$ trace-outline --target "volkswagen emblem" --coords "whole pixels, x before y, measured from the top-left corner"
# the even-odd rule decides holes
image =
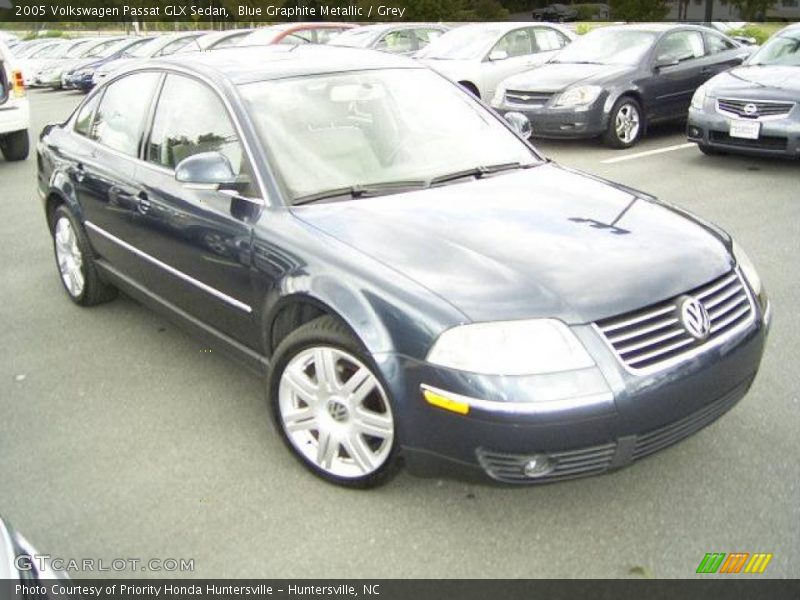
[[[682,301],[679,306],[679,319],[687,333],[697,340],[703,340],[707,338],[711,329],[711,324],[710,317],[706,309],[700,301],[693,297],[687,296]]]
[[[756,116],[758,113],[758,108],[755,104],[751,103],[747,103],[744,107],[743,110],[745,115],[750,116]]]

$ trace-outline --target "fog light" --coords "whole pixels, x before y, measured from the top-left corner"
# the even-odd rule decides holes
[[[551,472],[555,466],[548,456],[544,455],[535,455],[526,462],[523,468],[524,476],[531,478],[535,478],[543,476]]]

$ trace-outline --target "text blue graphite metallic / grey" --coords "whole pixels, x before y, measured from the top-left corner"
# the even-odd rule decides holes
[[[69,297],[80,306],[111,300],[117,288],[164,312],[262,374],[278,431],[295,456],[314,473],[337,484],[366,487],[386,481],[403,462],[415,473],[461,472],[518,484],[554,481],[619,468],[692,434],[730,409],[748,390],[759,367],[769,322],[770,306],[753,264],[725,232],[677,207],[637,191],[546,161],[506,122],[452,82],[408,59],[359,50],[280,46],[272,49],[228,50],[149,62],[114,76],[92,93],[66,122],[45,128],[38,146],[39,180],[59,272]]]

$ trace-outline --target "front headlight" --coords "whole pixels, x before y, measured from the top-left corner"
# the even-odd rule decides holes
[[[441,334],[428,354],[428,362],[452,369],[490,375],[533,375],[588,368],[595,364],[581,343],[563,322],[552,319],[538,319],[536,320],[495,322],[471,324],[455,327]]]
[[[744,276],[750,285],[753,292],[756,296],[760,296],[762,291],[762,282],[754,265],[742,247],[734,240],[733,243],[733,251],[734,257]]]
[[[559,96],[555,103],[555,107],[583,106],[591,104],[598,98],[603,88],[598,86],[590,85],[583,85],[569,88]]]
[[[692,108],[700,110],[703,109],[707,94],[707,86],[704,84],[699,87],[695,92],[692,98],[691,103]]]
[[[503,104],[506,89],[503,85],[499,85],[496,89],[495,93],[491,102],[491,105],[495,107],[500,106]]]

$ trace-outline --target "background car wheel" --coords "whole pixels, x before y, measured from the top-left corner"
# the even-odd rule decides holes
[[[717,156],[723,154],[723,152],[711,146],[704,144],[698,144],[699,150],[704,154],[710,156]]]
[[[8,161],[21,161],[27,159],[30,147],[28,131],[24,130],[9,134],[0,139],[0,149],[4,157]]]
[[[639,141],[644,129],[644,118],[641,106],[637,100],[629,96],[625,96],[617,101],[612,110],[610,116],[608,128],[604,137],[605,141],[609,146],[622,149],[631,147]]]
[[[276,425],[288,447],[311,472],[328,481],[347,487],[368,488],[383,484],[396,474],[400,464],[394,414],[389,396],[366,351],[344,325],[330,316],[323,316],[300,327],[284,339],[276,350],[267,386]]]
[[[477,87],[472,83],[468,81],[462,81],[458,84],[476,97],[480,99],[481,95]]]
[[[101,280],[94,264],[91,248],[79,222],[63,204],[55,210],[53,218],[53,230],[54,252],[62,283],[70,298],[77,304],[84,306],[91,306],[106,302],[116,297],[117,290]]]

